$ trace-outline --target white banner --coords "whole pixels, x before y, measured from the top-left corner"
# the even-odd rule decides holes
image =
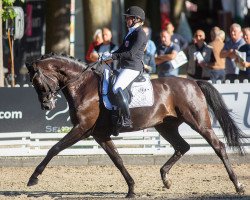
[[[213,84],[215,87],[219,92],[223,98],[233,119],[234,120],[235,120],[240,129],[245,130],[250,130],[250,118],[249,114],[250,110],[250,83],[232,83],[230,84]],[[180,126],[180,131],[184,133],[191,129],[190,127],[185,124]],[[217,120],[212,116],[212,124],[213,128],[220,128],[220,126]]]
[[[250,129],[250,119],[249,114],[250,108],[249,110],[250,102],[250,83],[234,83],[230,84],[214,84],[214,85],[218,91],[219,91],[223,98],[233,118],[238,124],[241,129]]]

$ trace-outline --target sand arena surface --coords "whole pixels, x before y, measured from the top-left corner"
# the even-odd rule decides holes
[[[0,199],[5,200],[22,199],[20,200],[32,199],[39,200],[61,199],[65,200],[96,199],[124,199],[127,192],[127,186],[125,181],[119,171],[113,166],[107,165],[103,166],[48,166],[45,170],[43,174],[39,176],[39,184],[31,187],[26,186],[27,182],[36,167],[0,167]],[[229,179],[223,164],[187,164],[181,163],[174,166],[170,172],[170,176],[172,180],[172,187],[168,190],[164,188],[161,180],[159,172],[161,165],[125,165],[134,179],[135,184],[136,199],[227,199],[250,199],[250,163],[240,164],[233,164],[233,167],[238,176],[240,182],[244,184],[246,192],[245,195],[236,195],[233,184]]]

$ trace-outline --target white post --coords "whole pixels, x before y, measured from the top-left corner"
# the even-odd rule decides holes
[[[70,16],[71,14],[70,19],[70,56],[73,56],[74,58],[75,54],[75,0],[71,0],[71,3]]]
[[[4,78],[3,63],[3,52],[2,37],[2,16],[0,16],[0,87],[4,87]],[[2,0],[0,0],[0,9],[2,12]]]

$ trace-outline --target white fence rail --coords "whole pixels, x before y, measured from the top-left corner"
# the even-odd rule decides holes
[[[12,133],[0,133],[0,156],[37,156],[46,155],[49,149],[61,139],[65,134],[59,133],[41,133],[19,132]],[[148,129],[146,130],[128,133],[122,133],[117,137],[113,137],[114,142],[120,154],[149,154],[153,155],[166,154],[173,154],[173,149],[169,143],[164,139],[153,129]],[[102,148],[90,137],[86,140],[80,141],[71,147],[63,151],[58,155],[84,155],[105,154]],[[181,134],[186,141],[192,146],[188,154],[208,154],[213,153],[213,150],[207,142],[197,133],[193,131],[188,130]],[[244,144],[246,151],[250,154],[250,129],[249,131],[245,131],[247,138]],[[216,134],[222,142],[226,143],[220,129],[215,129]],[[227,148],[229,153],[233,153],[232,149]],[[183,130],[179,131],[182,132]]]

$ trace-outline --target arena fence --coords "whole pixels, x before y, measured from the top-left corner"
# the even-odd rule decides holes
[[[65,135],[64,133],[53,133],[58,131],[58,127],[71,125],[68,119],[67,104],[63,98],[56,103],[59,109],[49,113],[45,113],[39,109],[40,104],[37,100],[37,96],[33,88],[23,86],[19,88],[0,88],[0,95],[0,156],[39,156],[45,155],[51,147]],[[238,79],[231,83],[228,80],[224,83],[218,82],[214,85],[220,93],[228,107],[230,113],[236,121],[240,128],[246,133],[247,137],[244,145],[247,152],[250,152],[250,100],[249,83],[247,79],[240,83]],[[129,133],[122,133],[117,137],[112,137],[120,154],[132,154],[159,155],[172,154],[174,150],[169,143],[164,140],[153,128]],[[201,136],[186,125],[180,127],[180,132],[183,138],[192,146],[188,154],[209,154],[214,152],[210,146]],[[105,154],[101,147],[91,137],[77,143],[71,147],[61,152],[60,155],[84,155]],[[216,120],[211,115],[212,125],[216,134],[222,142],[226,142]],[[231,149],[227,147],[229,153],[234,153]]]
[[[19,132],[15,132],[13,133],[8,133],[0,134],[0,156],[45,156],[50,148],[66,134],[62,133],[41,133]],[[164,139],[153,128],[140,131],[127,133],[122,133],[117,137],[112,138],[120,154],[134,155],[138,154],[143,155],[147,155],[172,154],[174,150],[168,142]],[[92,137],[81,141],[80,141],[71,147],[63,151],[58,155],[86,155],[105,154],[102,148],[96,143]],[[188,154],[210,154],[215,153],[211,147],[199,134],[194,131],[188,130],[184,133],[182,129],[181,134],[186,141],[192,146]],[[250,131],[245,132],[247,137],[244,143],[245,149],[248,154],[250,151]],[[225,143],[225,140],[220,129],[215,129],[216,134],[221,141]],[[227,147],[228,153],[234,153],[234,151]]]

